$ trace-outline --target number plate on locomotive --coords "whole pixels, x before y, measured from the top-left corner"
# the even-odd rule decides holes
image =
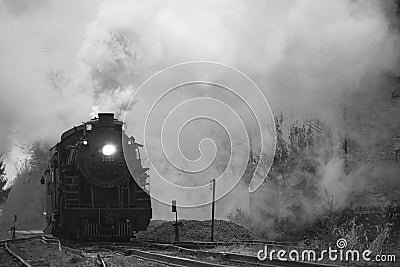
[[[103,156],[102,159],[103,162],[110,162],[115,161],[115,157],[113,156]]]

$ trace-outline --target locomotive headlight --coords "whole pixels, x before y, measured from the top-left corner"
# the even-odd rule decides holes
[[[106,156],[108,156],[113,155],[116,151],[116,147],[114,145],[110,144],[105,144],[107,145],[104,145],[102,149],[102,153]]]

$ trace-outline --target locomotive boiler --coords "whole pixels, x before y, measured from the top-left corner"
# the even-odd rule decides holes
[[[98,117],[68,130],[62,134],[61,141],[52,148],[49,168],[42,179],[42,183],[46,184],[47,200],[46,217],[47,223],[46,232],[62,238],[85,240],[126,240],[134,237],[136,232],[146,230],[152,215],[151,202],[149,194],[149,178],[147,172],[148,168],[142,166],[139,149],[143,146],[135,142],[134,138],[126,135],[123,129],[123,123],[115,118],[113,113],[99,113]]]

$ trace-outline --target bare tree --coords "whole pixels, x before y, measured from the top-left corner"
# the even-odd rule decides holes
[[[0,204],[2,204],[7,198],[11,188],[12,187],[6,188],[5,187],[7,183],[7,179],[5,176],[5,166],[3,158],[2,158],[0,154]]]

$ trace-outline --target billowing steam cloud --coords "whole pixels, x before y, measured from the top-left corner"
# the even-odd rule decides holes
[[[207,60],[220,62],[237,67],[252,77],[263,88],[275,111],[285,110],[300,111],[307,116],[318,114],[331,121],[335,120],[338,101],[342,102],[343,92],[369,88],[360,88],[360,82],[366,75],[373,76],[395,68],[398,58],[397,52],[398,40],[389,23],[384,5],[394,7],[394,3],[378,1],[343,1],[329,1],[293,1],[261,1],[250,3],[230,1],[170,1],[166,2],[154,1],[124,3],[117,1],[106,1],[101,5],[98,17],[88,28],[88,37],[80,49],[81,60],[89,66],[96,93],[100,95],[108,93],[112,97],[136,86],[152,72],[177,63],[194,60]]]
[[[1,91],[0,106],[1,118],[0,149],[5,150],[9,147],[11,138],[18,142],[25,141],[29,142],[39,139],[57,140],[57,134],[67,126],[86,118],[91,100],[91,93],[85,90],[76,82],[80,75],[76,70],[79,65],[75,57],[77,48],[84,38],[84,33],[82,29],[92,14],[93,3],[82,4],[86,11],[80,12],[61,2],[41,1],[34,3],[30,1],[0,1],[0,31],[1,35],[0,50],[1,57],[0,68],[0,85]]]
[[[113,109],[123,107],[126,102],[121,101],[117,96],[135,88],[152,73],[174,64],[195,60],[207,60],[221,62],[241,69],[259,84],[272,106],[274,112],[284,112],[291,119],[308,118],[318,119],[325,122],[335,130],[342,126],[342,108],[348,95],[354,92],[367,91],[373,87],[362,82],[367,77],[380,77],[382,73],[396,70],[398,59],[398,39],[389,19],[394,3],[377,1],[275,1],[242,2],[228,1],[160,1],[132,2],[106,1],[101,5],[98,17],[88,28],[87,38],[79,52],[80,57],[90,69],[90,76],[95,83],[95,93],[99,99],[97,108]],[[325,177],[322,183],[336,196],[345,199],[348,193],[333,186],[342,175],[341,170],[343,163],[332,161],[320,171]],[[238,198],[236,205],[241,206],[247,202],[247,198]],[[137,120],[142,120],[146,114],[136,113]],[[107,99],[119,99],[114,102]]]
[[[212,1],[182,1],[172,0],[128,1],[106,0],[101,3],[84,1],[66,2],[43,1],[39,4],[26,1],[18,2],[4,1],[0,3],[0,32],[2,40],[0,44],[0,86],[2,94],[0,101],[1,122],[0,135],[0,149],[9,149],[12,131],[19,131],[11,138],[17,142],[45,139],[54,141],[65,128],[87,119],[99,111],[113,111],[119,114],[126,109],[130,96],[147,77],[157,71],[174,64],[195,60],[206,60],[220,62],[236,67],[246,73],[260,86],[276,114],[283,112],[293,119],[311,118],[323,121],[334,129],[341,127],[342,115],[341,109],[349,92],[368,91],[370,86],[363,83],[363,79],[378,77],[384,72],[398,72],[399,50],[399,40],[392,23],[394,3],[390,1],[355,1],[351,0],[323,1]]]
[[[37,140],[47,140],[55,143],[62,131],[89,118],[90,107],[92,102],[92,91],[84,87],[81,77],[84,73],[76,59],[77,50],[85,38],[85,25],[96,15],[98,3],[88,1],[84,3],[69,3],[49,1],[26,1],[0,1],[0,90],[1,94],[0,101],[0,151],[6,154],[12,149],[11,157],[7,162],[7,176],[12,179],[13,169],[13,160],[21,155],[18,148],[13,144],[30,144]]]

